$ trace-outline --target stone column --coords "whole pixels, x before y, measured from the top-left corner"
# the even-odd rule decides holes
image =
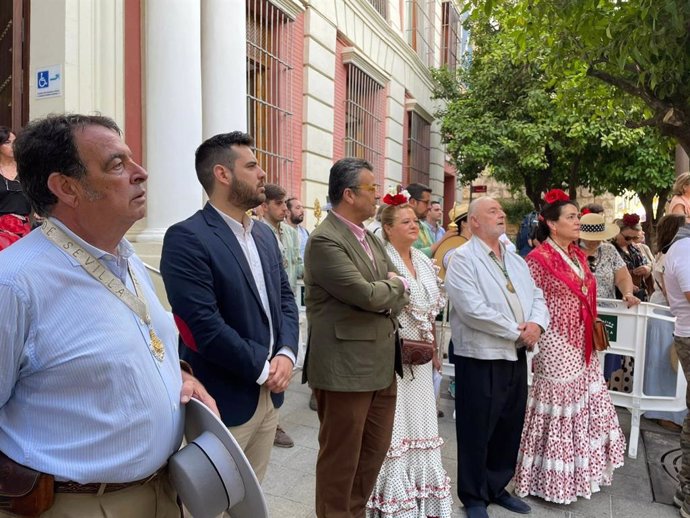
[[[201,71],[203,124],[202,128],[204,140],[218,133],[224,133],[235,130],[247,131],[247,106],[246,23],[246,2],[242,0],[202,0],[201,5]]]
[[[200,6],[199,0],[146,0],[144,15],[144,104],[145,108],[144,133],[145,164],[149,174],[146,226],[136,237],[137,241],[160,243],[167,228],[173,224],[188,217],[202,206],[202,190],[194,170],[194,152],[202,140],[202,116]]]

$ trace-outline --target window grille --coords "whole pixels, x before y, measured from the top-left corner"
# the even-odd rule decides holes
[[[388,0],[369,0],[369,2],[379,13],[385,19],[387,19],[387,10]]]
[[[408,111],[408,147],[407,145],[408,158],[407,162],[409,183],[420,183],[425,185],[429,185],[430,171],[430,124],[422,117],[414,111]]]
[[[378,183],[382,185],[383,177],[383,159],[382,150],[383,141],[382,137],[383,87],[377,82],[353,64],[347,64],[347,87],[345,129],[345,156],[363,158],[372,164]]]
[[[461,44],[460,34],[461,36],[460,17],[457,9],[450,0],[443,2],[442,9],[443,36],[442,45],[442,64],[446,66],[451,70],[455,70],[459,61],[459,55]]]
[[[258,162],[267,174],[267,181],[287,187],[291,177],[294,161],[292,111],[294,62],[293,49],[294,44],[293,31],[293,21],[282,11],[266,0],[247,0],[247,123],[248,131],[255,139],[255,152]]]
[[[433,28],[431,16],[433,10],[434,4],[433,0],[406,0],[406,13],[407,27],[406,34],[408,43],[416,52],[426,66],[432,66],[433,62]]]

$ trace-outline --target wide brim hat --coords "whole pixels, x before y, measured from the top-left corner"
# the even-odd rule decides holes
[[[620,231],[619,227],[614,223],[607,223],[601,214],[589,213],[584,215],[580,219],[580,239],[591,241],[604,241],[615,237]]]
[[[460,204],[456,202],[453,207],[448,213],[448,217],[450,221],[457,224],[458,220],[466,217],[468,213],[469,209],[469,204]]]
[[[461,235],[457,235],[443,241],[438,247],[433,255],[433,259],[439,268],[439,277],[444,280],[453,252],[459,247],[467,243],[468,239]]]
[[[222,422],[207,406],[195,399],[191,399],[184,407],[185,414],[185,436],[187,444],[169,459],[168,466],[170,479],[181,500],[193,518],[214,518],[226,511],[231,518],[265,518],[269,516],[266,502],[259,483],[243,451]]]

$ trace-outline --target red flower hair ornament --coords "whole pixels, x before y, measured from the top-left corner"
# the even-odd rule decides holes
[[[591,212],[590,209],[586,208],[583,208],[581,212],[581,216],[592,213]]]
[[[397,206],[402,205],[408,203],[410,196],[409,192],[406,190],[402,190],[394,194],[391,192],[387,193],[382,199],[383,202],[388,205]]]
[[[627,227],[634,227],[638,225],[640,221],[640,216],[637,214],[633,214],[625,213],[622,218],[623,224]]]
[[[544,201],[549,204],[552,204],[558,201],[571,201],[567,193],[560,189],[553,189],[544,194]]]

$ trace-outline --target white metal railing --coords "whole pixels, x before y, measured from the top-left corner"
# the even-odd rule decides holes
[[[638,447],[641,415],[647,411],[663,411],[676,412],[686,409],[686,401],[685,397],[687,384],[683,371],[676,363],[675,394],[670,396],[653,395],[644,393],[647,347],[661,347],[669,344],[649,343],[651,326],[666,326],[667,336],[671,336],[675,319],[671,314],[668,307],[645,303],[629,308],[621,301],[610,299],[598,299],[598,314],[607,325],[611,347],[607,352],[598,354],[603,371],[607,354],[614,354],[634,358],[632,391],[628,393],[608,390],[614,405],[628,409],[632,414],[630,435],[628,443],[628,456],[636,459]],[[450,338],[450,327],[448,323],[448,307],[443,322],[437,328],[438,343],[447,348],[447,344]],[[443,374],[453,376],[455,371],[453,365],[446,361],[443,365]],[[531,361],[532,355],[528,353],[528,363],[529,381],[531,385]]]

